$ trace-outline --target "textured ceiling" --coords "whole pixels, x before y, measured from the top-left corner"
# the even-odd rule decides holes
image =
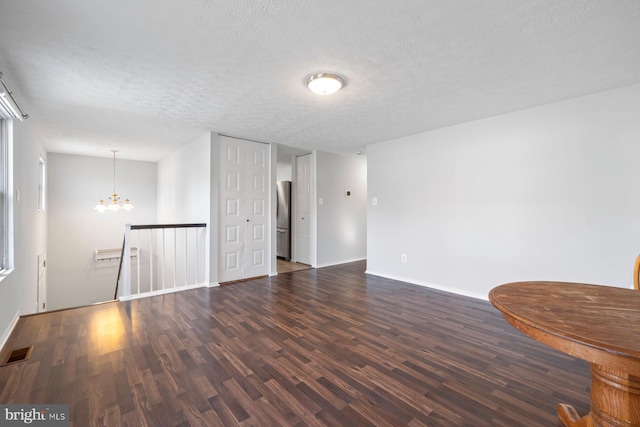
[[[299,0],[119,0],[101,1],[73,0],[7,0],[0,2],[0,70],[25,109],[49,151],[110,157],[112,147],[120,149],[122,158],[155,161],[208,130],[303,148],[352,153],[371,143],[640,82],[640,2],[636,0],[493,0],[489,1],[463,0],[348,0],[303,1]],[[344,89],[331,97],[314,96],[304,85],[305,76],[322,71],[338,72],[348,81]]]

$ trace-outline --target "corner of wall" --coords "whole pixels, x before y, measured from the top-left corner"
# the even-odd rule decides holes
[[[14,317],[0,337],[0,354],[3,350],[5,345],[14,329],[18,322],[20,316],[20,312],[19,309],[16,313]]]

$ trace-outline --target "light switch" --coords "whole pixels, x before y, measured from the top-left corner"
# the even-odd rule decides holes
[[[319,198],[318,203],[321,207],[324,203],[324,199],[323,198]]]
[[[372,205],[375,206],[377,205],[378,201],[377,197],[373,197],[372,200]]]

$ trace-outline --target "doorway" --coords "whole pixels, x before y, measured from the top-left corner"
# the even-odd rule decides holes
[[[44,251],[38,255],[38,262],[37,285],[37,311],[38,313],[46,311],[46,251]]]
[[[298,183],[297,172],[297,165],[301,157],[305,159],[312,159],[313,155],[309,151],[280,144],[277,145],[277,166],[276,181],[287,181],[291,182],[291,196],[289,204],[291,208],[290,215],[290,259],[286,260],[279,256],[276,261],[276,272],[279,274],[312,268],[311,261],[308,256],[305,258],[306,262],[298,258],[297,250],[301,245],[296,234],[298,227],[296,220],[299,209],[296,205],[298,197],[296,187]],[[311,201],[311,191],[312,185],[310,181],[303,185],[307,187],[307,194],[306,199],[310,207]],[[307,169],[306,174],[310,177],[312,164],[309,160],[304,167]],[[310,239],[307,237],[306,252],[309,254],[314,253],[309,246]],[[307,222],[310,215],[306,214]],[[276,252],[280,254],[279,248]]]

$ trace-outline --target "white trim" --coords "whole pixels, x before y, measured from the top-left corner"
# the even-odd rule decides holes
[[[0,171],[0,189],[5,195],[5,205],[4,207],[6,215],[4,219],[4,223],[0,223],[3,230],[5,240],[1,243],[4,247],[0,248],[0,270],[6,277],[14,267],[14,258],[15,254],[14,239],[14,179],[13,174],[14,170],[13,153],[13,120],[3,119],[0,115],[0,160],[2,173]]]
[[[395,276],[386,275],[381,273],[374,272],[366,269],[365,273],[393,280],[404,282],[411,284],[430,288],[459,295],[465,296],[477,299],[482,300],[488,301],[488,295],[485,295],[472,292],[465,291],[457,288],[453,288],[425,282],[418,281],[411,279]]]
[[[4,346],[11,335],[14,329],[17,324],[20,317],[20,314],[19,309],[3,334],[0,338],[0,351],[1,353],[4,347]]]
[[[220,286],[219,282],[212,282],[207,285],[206,286],[210,288],[213,287],[218,287]]]
[[[190,285],[174,288],[163,289],[131,295],[130,297],[124,296],[119,297],[119,301],[126,301],[156,296],[178,292],[188,290],[212,286],[205,283]]]
[[[355,262],[366,260],[366,256],[361,258],[356,258],[347,260],[343,260],[335,262],[320,264],[313,268],[322,268],[339,265]]]
[[[314,268],[318,268],[317,258],[318,256],[318,220],[317,197],[317,150],[313,150],[311,154],[310,165],[310,210],[312,217],[311,226],[311,243],[310,256],[311,266]]]
[[[16,269],[13,268],[9,268],[11,269],[8,269],[0,271],[0,282],[1,282],[7,277]]]

